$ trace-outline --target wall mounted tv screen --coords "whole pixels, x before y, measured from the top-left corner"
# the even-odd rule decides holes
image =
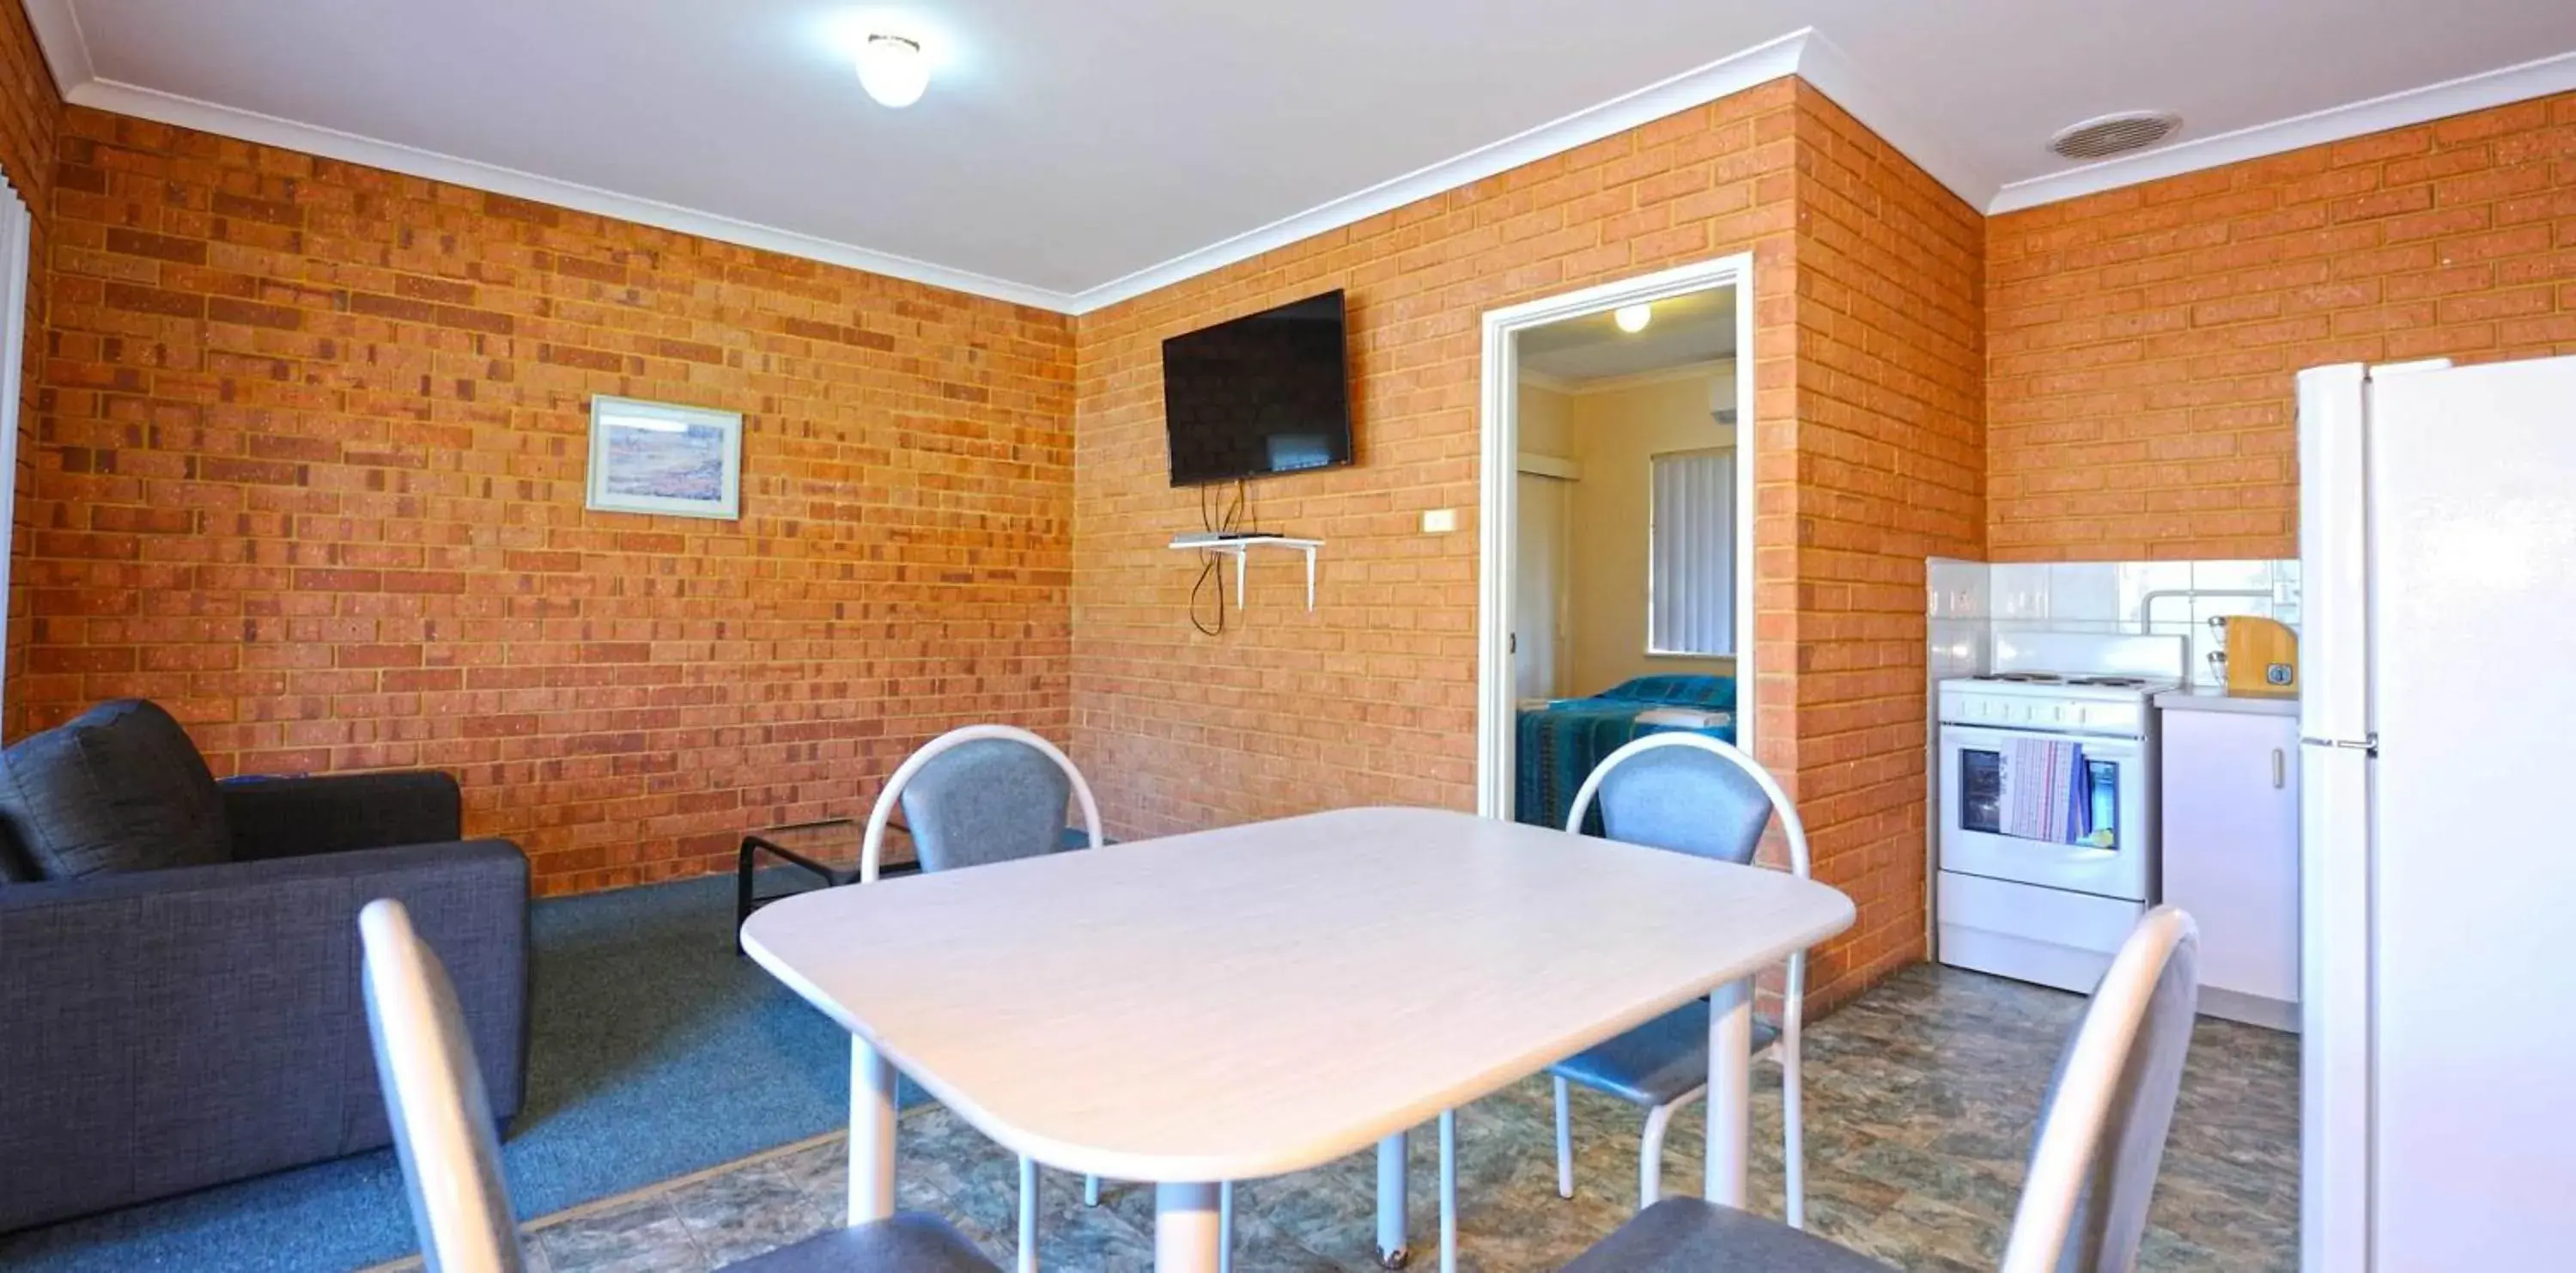
[[[1165,403],[1172,485],[1183,486],[1348,464],[1352,459],[1343,292],[1338,290],[1165,340],[1163,348]]]

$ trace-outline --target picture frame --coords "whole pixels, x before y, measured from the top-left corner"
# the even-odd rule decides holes
[[[722,520],[739,519],[743,416],[737,412],[595,395],[591,402],[586,508],[600,511],[683,516]]]

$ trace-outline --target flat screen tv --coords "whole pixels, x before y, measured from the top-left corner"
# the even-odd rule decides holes
[[[1165,404],[1172,485],[1184,486],[1349,464],[1352,459],[1343,292],[1337,290],[1165,340],[1163,348]]]

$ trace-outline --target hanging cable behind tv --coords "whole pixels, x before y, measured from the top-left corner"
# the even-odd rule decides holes
[[[1226,582],[1221,558],[1210,554],[1191,592],[1190,619],[1197,631],[1210,636],[1222,636],[1226,623]],[[1220,514],[1209,505],[1206,485],[1199,487],[1203,529],[1200,534],[1180,537],[1175,544],[1207,543],[1214,544],[1253,537],[1254,533],[1241,527],[1248,484],[1239,478],[1234,484],[1233,499]],[[1201,597],[1212,590],[1214,594],[1212,621],[1200,618]]]

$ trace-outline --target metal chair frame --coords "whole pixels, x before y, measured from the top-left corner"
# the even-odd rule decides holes
[[[902,792],[934,760],[959,746],[978,741],[1003,740],[1029,747],[1051,760],[1066,776],[1081,814],[1089,848],[1097,850],[1104,842],[1096,799],[1085,778],[1067,755],[1043,737],[1020,727],[998,724],[977,724],[954,729],[931,740],[913,753],[888,778],[873,807],[863,835],[858,880],[863,884],[879,880],[883,842],[899,806]],[[1019,1160],[1018,1273],[1037,1273],[1038,1163],[1023,1155]],[[1232,1184],[1221,1186],[1221,1229],[1226,1260],[1230,1263],[1232,1217]],[[1087,1174],[1084,1179],[1084,1205],[1098,1206],[1100,1194],[1099,1177]]]
[[[1678,747],[1709,753],[1733,765],[1760,787],[1781,824],[1789,852],[1791,873],[1802,879],[1812,877],[1808,836],[1793,801],[1764,767],[1733,745],[1699,733],[1665,732],[1637,738],[1611,753],[1588,775],[1571,804],[1566,830],[1579,835],[1601,786],[1616,766],[1647,752]],[[1774,1044],[1783,1070],[1785,1218],[1793,1228],[1804,1228],[1801,1024],[1806,975],[1806,951],[1789,956],[1780,1035]],[[1665,1103],[1649,1106],[1641,1136],[1639,1188],[1641,1210],[1659,1199],[1663,1145],[1674,1113],[1705,1095],[1704,1083]],[[1561,1198],[1574,1196],[1569,1079],[1554,1079],[1558,1188]]]

